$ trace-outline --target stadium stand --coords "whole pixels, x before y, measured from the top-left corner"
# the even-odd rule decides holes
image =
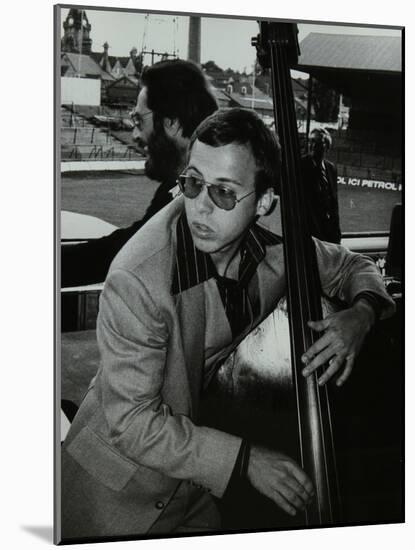
[[[123,159],[130,160],[143,158],[132,140],[129,124],[128,113],[117,110],[77,106],[62,106],[60,114],[61,118],[61,161],[78,160],[119,160]]]

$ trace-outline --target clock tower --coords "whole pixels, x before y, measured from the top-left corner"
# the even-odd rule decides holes
[[[61,40],[61,50],[65,52],[81,53],[89,55],[91,53],[92,39],[89,37],[91,26],[88,20],[85,10],[71,8],[64,22],[63,23],[64,35]]]

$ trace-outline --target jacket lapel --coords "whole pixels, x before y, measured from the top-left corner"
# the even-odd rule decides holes
[[[194,418],[197,414],[197,410],[203,381],[204,357],[204,340],[206,323],[205,316],[205,301],[203,289],[203,285],[198,285],[183,292],[177,296],[177,301],[176,305],[180,323],[182,344],[185,359],[186,369],[189,384],[191,401],[191,413]]]

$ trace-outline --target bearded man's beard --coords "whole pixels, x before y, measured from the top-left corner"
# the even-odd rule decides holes
[[[182,168],[183,156],[175,141],[170,138],[165,132],[164,128],[161,124],[159,128],[155,127],[148,140],[147,147],[147,152],[148,156],[145,165],[145,173],[150,179],[165,183],[166,182],[175,182]]]

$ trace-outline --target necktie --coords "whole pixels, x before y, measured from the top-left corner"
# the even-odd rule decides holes
[[[233,337],[236,338],[248,325],[251,321],[251,317],[249,304],[247,296],[247,291],[239,282],[223,277],[217,276],[216,278],[218,287],[229,323],[230,324]]]
[[[325,215],[327,219],[330,219],[330,200],[331,196],[328,178],[326,172],[323,162],[320,167],[320,189],[322,196],[322,202],[325,208]]]
[[[328,193],[329,185],[329,183],[324,165],[322,164],[321,163],[320,180],[321,180],[320,184],[322,192],[327,193]]]

